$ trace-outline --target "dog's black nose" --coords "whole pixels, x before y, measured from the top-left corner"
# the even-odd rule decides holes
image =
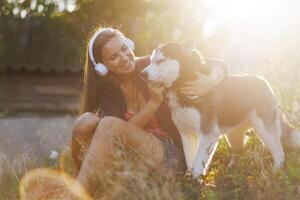
[[[142,71],[141,73],[141,77],[145,80],[148,80],[148,73],[146,71]]]

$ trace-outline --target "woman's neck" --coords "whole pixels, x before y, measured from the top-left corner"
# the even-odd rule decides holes
[[[135,83],[133,79],[133,77],[129,78],[119,79],[121,87],[124,93],[129,94],[127,93],[132,93],[133,91],[137,89]]]
[[[129,83],[127,82],[133,83],[134,76],[132,75],[134,74],[125,74],[123,75],[118,75],[118,79],[121,85],[126,85]]]
[[[123,77],[119,79],[121,88],[124,94],[124,95],[126,102],[126,109],[132,113],[136,113],[140,109],[140,105],[144,105],[144,101],[143,101],[137,85],[136,84],[135,80],[133,75],[130,76],[123,76]]]

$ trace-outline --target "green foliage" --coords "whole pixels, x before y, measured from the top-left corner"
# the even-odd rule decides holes
[[[48,17],[56,11],[57,11],[57,6],[54,1],[50,0],[21,0],[22,1],[14,0],[4,0],[0,2],[0,16],[8,16],[18,18],[26,18],[27,15],[36,16],[44,16]]]
[[[121,0],[87,0],[77,1],[77,8],[69,14],[66,10],[59,12],[56,4],[52,1],[48,4],[43,1],[37,1],[37,5],[35,9],[31,9],[31,1],[24,0],[24,2],[14,1],[11,3],[4,1],[0,7],[2,10],[0,17],[0,70],[18,70],[21,68],[25,68],[29,70],[41,69],[43,71],[59,71],[70,70],[76,72],[80,71],[84,62],[85,42],[89,33],[93,28],[100,25],[105,26],[112,26],[118,28],[135,41],[137,48],[135,52],[138,55],[142,55],[149,54],[158,43],[172,39],[176,39],[190,37],[194,35],[200,35],[200,29],[194,29],[194,25],[199,27],[203,20],[195,21],[194,17],[191,12],[187,17],[186,10],[193,5],[177,0],[156,1],[158,0],[129,0],[125,1]],[[43,6],[43,11],[37,11],[38,5]],[[21,11],[17,14],[13,14],[16,7]],[[22,17],[20,13],[23,9],[26,15]],[[188,32],[183,32],[183,30],[193,30],[193,33]],[[199,14],[203,8],[199,7]]]
[[[27,0],[21,1],[5,0],[0,2],[0,71],[7,70],[18,70],[22,68],[29,70],[41,69],[43,71],[68,71],[80,72],[84,64],[85,54],[85,44],[90,31],[99,25],[119,28],[137,44],[135,54],[139,56],[149,54],[159,43],[171,40],[183,41],[192,37],[196,38],[198,48],[203,52],[204,56],[225,58],[229,60],[229,64],[238,67],[238,71],[249,72],[253,74],[263,74],[272,83],[278,79],[283,79],[284,83],[280,85],[284,91],[291,86],[286,83],[298,78],[296,74],[299,73],[299,45],[297,20],[291,20],[288,27],[291,31],[280,31],[284,24],[278,24],[275,29],[265,24],[266,29],[274,30],[276,34],[268,40],[271,31],[266,32],[258,30],[251,35],[253,27],[243,24],[238,29],[245,29],[248,34],[240,33],[238,46],[231,41],[235,31],[229,32],[230,24],[219,24],[209,38],[203,36],[204,24],[213,18],[204,0],[192,0],[188,1],[176,0],[85,0],[76,0],[76,7],[71,13],[66,9],[60,10],[58,4],[51,0],[37,0],[36,6],[32,6],[32,1]],[[283,96],[282,100],[289,99],[285,94],[276,93]],[[14,14],[15,8],[19,9],[18,13]],[[26,12],[26,15],[21,16],[22,11]],[[242,60],[234,64],[233,60]],[[43,6],[43,11],[37,8]],[[290,75],[292,70],[294,74]]]
[[[216,185],[216,191],[220,199],[297,199],[299,194],[295,194],[295,184],[297,184],[296,180],[286,174],[286,169],[276,172],[273,171],[272,166],[272,162],[270,154],[256,137],[252,135],[244,153],[240,155],[239,161],[233,168],[229,169],[223,164],[216,166],[219,174],[215,177]],[[297,154],[297,152],[290,150],[287,154],[287,166],[292,166],[299,170],[300,162],[292,164],[290,162],[290,157]],[[216,154],[216,159],[218,156],[225,157],[224,153],[218,150]],[[212,167],[211,171],[216,170]]]

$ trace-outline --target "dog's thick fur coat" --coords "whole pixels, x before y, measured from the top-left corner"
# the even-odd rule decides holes
[[[195,50],[193,41],[189,41],[184,44],[173,42],[166,43],[154,51],[151,57],[151,64],[142,71],[142,75],[148,82],[164,84],[167,89],[166,96],[172,115],[173,120],[180,133],[182,141],[187,167],[192,173],[194,177],[205,174],[218,143],[219,137],[225,133],[230,134],[232,129],[242,123],[247,124],[248,128],[254,128],[256,132],[264,144],[270,151],[272,155],[274,163],[274,168],[281,168],[284,162],[285,156],[281,142],[282,134],[281,124],[288,125],[282,121],[280,111],[275,99],[273,92],[267,81],[259,77],[247,75],[232,75],[228,76],[205,96],[195,99],[191,99],[181,94],[179,90],[187,80],[195,80],[197,77],[197,73],[210,74],[210,67],[206,65],[200,54]],[[299,134],[293,133],[292,135],[299,137]],[[288,132],[294,132],[290,128]]]

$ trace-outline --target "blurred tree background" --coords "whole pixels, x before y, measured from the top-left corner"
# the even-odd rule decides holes
[[[283,62],[292,59],[298,63],[300,41],[297,36],[300,32],[299,3],[295,0],[282,1],[284,0],[243,1],[231,0],[224,2],[220,0],[192,0],[188,1],[174,0],[52,0],[2,0],[0,4],[0,70],[18,70],[24,68],[28,70],[56,71],[61,72],[66,70],[78,72],[82,69],[86,40],[89,32],[98,25],[118,27],[135,42],[137,47],[136,55],[149,54],[158,43],[170,40],[178,40],[182,41],[192,37],[196,39],[198,47],[206,56],[220,57],[230,61],[233,66],[240,66],[236,69],[240,70],[242,65],[248,68],[258,65],[262,62],[274,62],[281,66]]]
[[[186,15],[185,10],[191,5],[179,0],[166,0],[164,1],[154,0],[84,0],[5,0],[0,3],[0,70],[19,70],[23,68],[32,71],[38,69],[44,71],[53,71],[62,72],[67,70],[75,72],[79,72],[82,68],[84,56],[85,43],[89,32],[94,28],[100,25],[105,26],[112,26],[120,29],[127,35],[135,41],[137,48],[136,54],[139,55],[147,54],[160,42],[172,39],[178,39],[184,37],[183,31],[192,30],[193,35],[200,35],[201,30],[199,26],[205,18],[201,16],[196,20],[194,15]],[[200,14],[203,7],[198,5]]]
[[[196,39],[198,48],[205,56],[223,58],[229,63],[233,71],[240,71],[263,75],[269,80],[274,87],[277,95],[287,111],[296,111],[300,113],[299,99],[300,93],[300,71],[299,67],[300,61],[300,40],[298,36],[300,32],[300,2],[296,0],[229,0],[225,1],[219,0],[192,0],[186,1],[176,0],[43,0],[1,0],[0,5],[0,71],[4,72],[8,71],[17,72],[21,70],[39,72],[54,72],[58,73],[69,72],[80,73],[83,69],[86,40],[91,30],[99,25],[106,26],[112,26],[118,28],[136,43],[136,55],[140,56],[148,54],[161,42],[172,40],[184,41],[192,37]]]

